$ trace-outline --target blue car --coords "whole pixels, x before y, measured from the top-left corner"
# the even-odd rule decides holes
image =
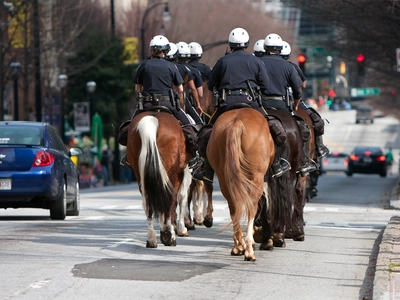
[[[71,157],[81,155],[84,151],[80,148],[67,149],[55,128],[48,123],[40,122],[8,121],[0,121],[0,208],[35,208],[50,209],[50,219],[64,220],[67,215],[79,216],[80,207],[79,172]]]

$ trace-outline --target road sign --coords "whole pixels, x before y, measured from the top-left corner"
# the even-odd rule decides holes
[[[351,91],[351,97],[360,97],[371,96],[375,96],[380,95],[381,90],[379,89],[381,88],[352,88]]]
[[[397,48],[396,51],[396,57],[397,67],[397,71],[400,72],[400,48]]]

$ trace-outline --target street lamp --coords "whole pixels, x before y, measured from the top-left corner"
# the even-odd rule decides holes
[[[90,100],[90,123],[91,125],[94,114],[94,108],[93,93],[95,92],[96,88],[96,83],[93,81],[89,81],[88,83],[87,81],[86,87],[89,94]]]
[[[158,2],[147,8],[144,13],[141,24],[141,40],[142,56],[142,60],[145,60],[145,55],[144,36],[145,30],[144,23],[147,16],[150,11],[154,8],[158,6],[163,4],[165,5],[163,14],[162,15],[164,21],[167,22],[170,20],[170,15],[169,11],[168,2]]]
[[[58,77],[58,84],[61,89],[61,93],[59,109],[60,119],[60,131],[63,142],[65,142],[65,129],[64,110],[64,98],[65,88],[67,87],[68,81],[68,76],[64,74],[60,74]]]
[[[19,116],[18,111],[19,113],[18,96],[18,79],[20,74],[20,70],[21,66],[19,62],[18,62],[15,61],[10,63],[11,73],[14,83],[14,120],[19,120]]]

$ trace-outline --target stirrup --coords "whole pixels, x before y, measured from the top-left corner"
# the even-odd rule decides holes
[[[327,146],[323,145],[319,148],[317,148],[317,152],[318,158],[321,158],[327,155],[331,152]]]
[[[127,160],[126,155],[123,155],[120,160],[120,165],[124,167],[131,168],[132,168],[128,161]]]
[[[193,179],[206,182],[207,183],[213,184],[214,182],[214,181],[210,179],[205,176],[205,171],[201,171],[197,172],[193,172],[192,177]]]
[[[281,176],[286,172],[290,170],[291,170],[291,166],[289,162],[285,159],[284,158],[280,158],[279,167],[279,169],[274,171],[273,169],[274,175],[273,173],[272,178],[276,177],[280,177]]]

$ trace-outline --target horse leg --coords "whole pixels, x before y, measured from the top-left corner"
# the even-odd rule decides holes
[[[259,201],[258,214],[256,218],[260,226],[254,226],[255,230],[254,236],[256,242],[257,240],[260,244],[259,250],[273,250],[272,231],[271,223],[271,219],[268,212],[268,208],[269,204],[264,193]]]
[[[296,183],[295,189],[296,195],[296,200],[294,207],[294,211],[292,217],[293,228],[291,228],[286,232],[286,236],[291,238],[295,241],[304,241],[305,237],[304,236],[304,218],[303,213],[305,202],[305,193],[308,177],[299,177]]]
[[[201,181],[192,180],[195,182],[196,186],[194,196],[195,196],[195,200],[193,203],[193,210],[194,214],[193,219],[194,224],[201,225],[203,225],[204,217],[203,211],[204,213],[202,202],[203,204],[204,192],[204,183]]]
[[[247,261],[255,261],[256,259],[253,246],[254,248],[255,242],[253,236],[254,217],[252,218],[249,217],[246,236],[245,241],[245,245],[244,260]]]
[[[160,217],[160,239],[162,243],[166,246],[176,246],[176,236],[174,228],[171,222],[171,217],[167,217],[167,219],[164,215]]]
[[[193,199],[196,199],[196,181],[194,180],[192,180],[188,192],[187,211],[184,221],[185,227],[189,230],[195,230],[195,224],[193,220],[191,215],[191,211],[190,207]],[[193,208],[195,214],[195,211],[196,201],[193,202]]]
[[[239,256],[244,254],[246,247],[246,242],[245,244],[243,233],[239,222],[234,222],[233,227],[234,233],[233,237],[234,245],[231,251],[231,255],[234,256]]]
[[[153,220],[151,216],[152,214],[151,210],[150,212],[145,215],[147,215],[148,231],[147,237],[146,248],[157,248],[157,240],[156,235],[153,224]]]
[[[187,228],[185,226],[185,218],[188,214],[188,190],[192,180],[192,177],[190,171],[188,167],[186,167],[184,171],[183,178],[178,194],[179,214],[179,219],[178,226],[177,230],[178,236],[185,237],[189,236]]]
[[[213,226],[213,206],[212,201],[213,185],[205,182],[204,189],[207,195],[207,203],[206,214],[204,218],[204,222],[205,227],[210,228]]]

